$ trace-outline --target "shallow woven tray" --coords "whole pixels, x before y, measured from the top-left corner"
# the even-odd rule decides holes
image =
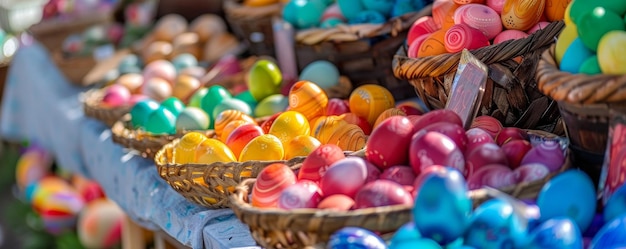
[[[96,60],[92,56],[88,55],[84,56],[77,56],[67,57],[63,56],[60,51],[54,51],[51,56],[54,62],[57,67],[63,74],[69,82],[75,85],[84,86],[83,80],[88,74],[97,64]]]
[[[259,7],[244,6],[237,0],[225,0],[223,4],[224,6],[225,19],[235,34],[246,42],[249,47],[250,52],[254,55],[265,55],[274,56],[275,54],[272,20],[273,17],[280,17],[283,5],[280,3]]]
[[[388,238],[399,228],[412,219],[412,206],[406,205],[401,205],[345,211],[332,211],[316,209],[301,209],[289,210],[256,208],[248,203],[249,189],[257,179],[246,179],[238,185],[234,195],[230,197],[231,207],[236,215],[241,221],[249,226],[252,236],[259,245],[265,248],[325,248],[326,243],[334,232],[344,227],[353,226],[359,227],[374,231],[380,232],[382,236]],[[544,179],[517,185],[500,189],[501,192],[517,199],[535,198],[545,183],[558,174],[570,168],[571,164],[566,155],[566,161],[559,171],[552,173]],[[475,207],[491,198],[486,189],[469,191]],[[543,138],[552,139],[559,136],[542,131],[526,131],[531,135],[539,139]],[[568,141],[558,140],[564,144]]]
[[[101,105],[101,102],[105,92],[101,89],[92,89],[83,94],[83,110],[86,116],[93,118],[100,121],[109,127],[111,127],[126,114],[129,113],[132,107],[127,105],[118,107],[109,107]]]
[[[537,88],[537,84],[534,77],[536,66],[544,50],[554,43],[555,39],[560,33],[564,26],[563,22],[554,22],[524,39],[513,40],[469,51],[489,67],[489,79],[480,110],[478,115],[487,115],[495,117],[506,126],[514,126],[526,129],[542,129],[560,135],[564,134],[556,103],[541,93]],[[393,68],[395,76],[408,80],[414,87],[420,97],[429,109],[443,109],[447,101],[455,73],[462,53],[451,53],[419,58],[410,58],[406,56],[406,47],[402,46],[397,52],[393,60]],[[523,56],[523,61],[519,64],[514,58]]]

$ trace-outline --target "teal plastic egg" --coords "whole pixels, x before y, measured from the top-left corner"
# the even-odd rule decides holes
[[[411,222],[407,223],[401,227],[396,231],[391,239],[390,248],[395,248],[394,245],[404,244],[402,243],[407,242],[408,242],[420,239],[421,235],[419,231],[416,227],[414,223],[415,222]]]
[[[175,57],[172,61],[172,63],[178,72],[182,71],[184,69],[191,67],[197,66],[198,64],[197,58],[193,55],[188,53],[182,53]]]
[[[257,102],[262,100],[266,97],[280,92],[280,86],[282,83],[282,74],[278,66],[273,62],[265,59],[261,59],[254,63],[250,69],[248,73],[247,80],[248,88],[250,92],[253,97]]]
[[[231,94],[223,87],[219,85],[214,85],[209,87],[206,95],[202,98],[201,103],[201,107],[206,113],[210,115],[211,120],[214,120],[215,116],[212,115],[214,110],[216,106],[220,104],[223,100],[231,98]]]
[[[570,73],[575,74],[579,73],[579,69],[584,62],[586,60],[590,57],[594,55],[594,53],[584,45],[580,38],[575,38],[565,52],[561,61],[560,67],[561,71],[569,72]]]
[[[151,113],[148,118],[145,124],[145,130],[150,133],[155,134],[174,134],[176,130],[175,128],[176,116],[170,111],[163,107],[161,107]]]
[[[212,117],[216,117],[222,112],[226,110],[237,110],[249,116],[252,116],[252,110],[250,106],[248,104],[241,100],[233,98],[227,98],[222,101],[217,105],[215,107],[212,114]]]
[[[382,24],[386,22],[386,17],[378,12],[373,10],[365,10],[356,15],[356,16],[348,21],[349,24]]]
[[[394,7],[396,1],[394,0],[361,0],[361,1],[366,9],[376,11],[385,16],[389,16],[391,12]]]
[[[602,73],[602,71],[599,64],[598,57],[595,55],[586,59],[581,66],[579,70],[580,73],[588,74],[589,75],[593,75]]]
[[[596,7],[596,8],[589,10],[580,16],[577,26],[579,37],[586,47],[593,51],[597,51],[600,39],[607,33],[614,30],[624,30],[625,26],[622,17],[608,9],[601,7]]]
[[[249,90],[246,90],[236,95],[234,98],[241,100],[248,104],[252,109],[256,108],[256,107],[258,103],[251,94]]]
[[[349,20],[355,17],[361,12],[366,9],[360,0],[337,0],[337,2],[341,11],[341,12],[345,18]]]
[[[337,25],[345,23],[344,22],[344,21],[338,18],[332,17],[330,18],[328,18],[321,23],[320,26],[322,28],[330,29],[331,28],[335,28]]]
[[[339,81],[340,73],[336,66],[332,63],[328,61],[324,60],[319,60],[311,63],[306,66],[302,71],[299,78],[301,80],[305,80],[310,81],[316,84],[323,89],[328,89],[337,85]]]
[[[188,106],[201,108],[201,102],[204,97],[208,92],[208,88],[204,87],[202,87],[195,92],[190,99],[189,102]]]
[[[284,5],[282,12],[282,14],[283,20],[289,23],[293,26],[296,27],[297,23],[297,7],[295,1],[289,1],[288,3]]]
[[[423,238],[409,241],[403,241],[399,243],[391,244],[388,249],[417,249],[415,248],[424,249],[442,249],[443,247],[436,242],[430,239]]]
[[[176,120],[175,127],[176,125],[176,130],[204,130],[208,129],[211,121],[209,117],[202,109],[195,107],[187,107],[179,114]]]
[[[281,94],[276,94],[268,97],[263,100],[258,104],[254,110],[254,117],[264,117],[273,115],[279,112],[285,111],[289,105],[289,101],[288,98]]]
[[[291,1],[295,3],[296,17],[296,27],[299,29],[306,29],[320,26],[322,16],[327,6],[324,0],[308,0],[306,1]]]
[[[520,248],[524,245],[527,233],[527,228],[521,224],[523,218],[516,212],[511,204],[503,200],[497,199],[492,199],[480,205],[474,212],[465,236],[465,244],[471,246],[478,248],[490,249],[509,248]]]
[[[138,128],[143,127],[146,121],[151,113],[156,110],[160,107],[159,103],[151,99],[147,99],[142,101],[141,101],[134,105],[130,112],[131,116],[131,123],[134,128]]]
[[[176,116],[177,116],[185,109],[185,105],[182,101],[175,97],[170,97],[161,102],[161,106],[167,109],[171,112]]]

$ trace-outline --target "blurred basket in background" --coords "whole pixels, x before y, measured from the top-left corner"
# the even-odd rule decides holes
[[[262,55],[275,56],[274,40],[273,33],[272,18],[276,16],[280,16],[282,11],[282,4],[278,3],[259,7],[245,6],[238,0],[225,0],[223,6],[226,20],[234,33],[247,44],[252,55]]]
[[[55,18],[43,21],[34,25],[29,28],[29,31],[37,41],[45,47],[52,53],[56,52],[57,50],[61,50],[63,43],[67,37],[73,34],[79,34],[96,24],[102,24],[110,22],[112,19],[110,12],[96,12],[78,16],[74,18],[66,19],[61,19]]]
[[[0,0],[0,26],[4,30],[11,33],[18,33],[27,30],[32,25],[40,22],[43,16],[43,7],[47,0]]]

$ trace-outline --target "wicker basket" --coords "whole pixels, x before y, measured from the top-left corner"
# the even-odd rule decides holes
[[[86,116],[93,118],[102,122],[109,127],[111,127],[126,114],[129,113],[132,107],[127,105],[119,107],[109,107],[101,105],[101,102],[104,95],[104,89],[93,89],[86,92],[83,96],[83,110]]]
[[[203,164],[179,164],[173,163],[174,153],[174,149],[180,141],[176,139],[159,150],[155,158],[155,163],[160,176],[176,191],[190,201],[197,204],[212,209],[227,208],[231,205],[228,197],[234,192],[236,186],[244,180],[251,178],[256,178],[261,170],[272,163],[284,163],[292,167],[293,170],[297,170],[306,157],[299,157],[286,161],[258,161],[236,162],[217,162],[209,165]]]
[[[93,68],[97,65],[97,61],[93,57],[88,55],[84,56],[76,56],[68,57],[64,56],[60,51],[54,51],[52,55],[54,63],[57,67],[63,74],[70,83],[81,86],[85,85],[83,80]]]
[[[353,226],[360,227],[381,233],[385,237],[389,237],[399,228],[412,219],[411,206],[402,205],[372,208],[340,212],[316,209],[303,209],[289,210],[256,208],[249,204],[248,200],[250,188],[257,179],[249,179],[243,181],[237,188],[235,194],[230,197],[231,207],[239,219],[250,227],[252,236],[259,245],[265,248],[325,248],[325,244],[334,232],[344,227]],[[570,168],[570,161],[566,160],[560,170],[551,174],[542,180],[520,184],[502,189],[499,191],[518,199],[536,198],[544,184],[558,174]],[[484,188],[469,192],[475,207],[491,198]],[[528,131],[531,136],[536,136],[538,140],[544,138],[552,139],[558,136],[542,131]]]
[[[81,33],[93,25],[102,24],[110,22],[112,18],[110,12],[97,12],[83,15],[69,19],[56,19],[46,20],[30,27],[29,30],[33,37],[51,52],[54,52],[60,50],[64,41],[69,35]]]
[[[232,30],[238,37],[246,42],[252,55],[262,55],[275,56],[274,40],[273,33],[272,18],[281,15],[283,5],[279,3],[261,7],[255,7],[243,6],[239,0],[227,0],[223,2],[224,8],[225,18]]]
[[[386,23],[379,25],[366,24],[358,25],[340,25],[332,29],[311,29],[300,31],[295,36],[295,49],[298,67],[301,72],[309,64],[318,60],[328,60],[337,66],[341,74],[350,78],[354,87],[366,84],[377,84],[386,87],[393,95],[396,100],[408,99],[415,96],[415,92],[407,82],[394,77],[392,69],[392,59],[398,48],[404,44],[410,26],[419,18],[430,14],[432,10],[432,4],[417,12],[407,14],[390,20]]]
[[[539,91],[534,77],[534,73],[542,52],[550,46],[564,27],[563,22],[554,22],[524,39],[513,40],[469,51],[489,67],[489,78],[480,110],[478,115],[487,115],[495,117],[506,126],[514,126],[526,129],[539,129],[548,131],[559,135],[564,134],[562,122],[559,116],[558,105]],[[451,53],[420,58],[407,58],[405,46],[398,50],[393,62],[394,74],[401,79],[407,79],[415,88],[419,96],[430,109],[440,109],[444,108],[451,90],[452,83],[462,53]],[[523,56],[523,60],[520,64],[513,59]]]

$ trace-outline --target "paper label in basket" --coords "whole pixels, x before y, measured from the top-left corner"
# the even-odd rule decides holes
[[[606,205],[609,199],[617,189],[619,189],[626,181],[626,114],[612,109],[609,112],[610,120],[606,151],[599,186],[599,190],[602,197],[603,205]]]
[[[455,75],[448,100],[445,108],[453,111],[458,114],[463,122],[465,129],[468,129],[473,121],[479,110],[487,82],[488,74],[488,67],[476,58],[467,50],[463,50],[457,71]]]

